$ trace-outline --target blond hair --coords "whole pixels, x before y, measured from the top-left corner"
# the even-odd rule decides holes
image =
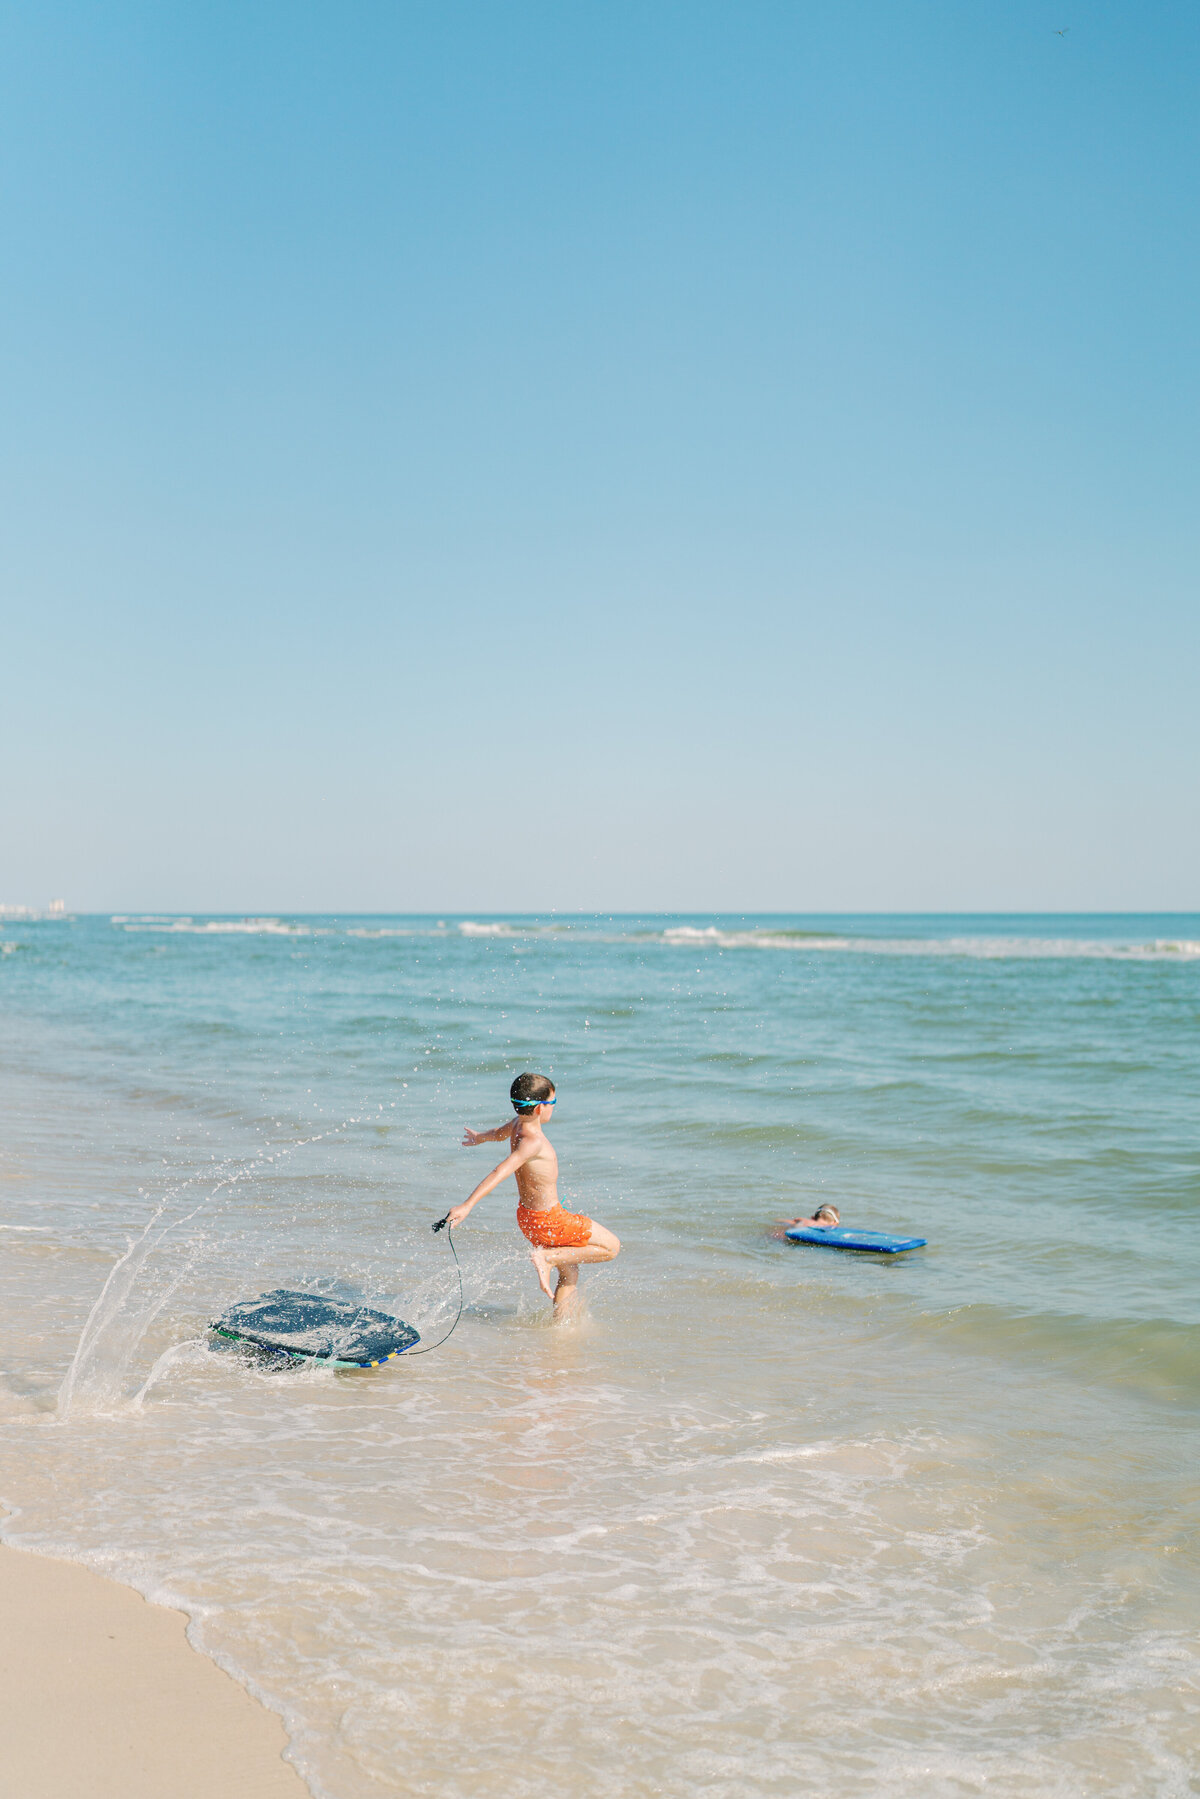
[[[835,1225],[840,1222],[840,1214],[837,1208],[831,1205],[824,1204],[815,1210],[814,1216],[817,1220],[826,1217],[830,1218]]]

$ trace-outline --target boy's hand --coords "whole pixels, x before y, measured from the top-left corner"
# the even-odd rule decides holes
[[[465,1127],[461,1146],[465,1147],[478,1145],[486,1140],[489,1134],[485,1132],[478,1132],[469,1127]]]
[[[447,1215],[447,1224],[452,1229],[468,1215],[471,1209],[470,1205],[464,1203],[452,1208]]]

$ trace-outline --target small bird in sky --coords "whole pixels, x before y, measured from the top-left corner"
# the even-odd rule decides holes
[[[1064,36],[1068,34],[1070,28],[1064,28],[1062,29],[1054,29],[1054,35]]]

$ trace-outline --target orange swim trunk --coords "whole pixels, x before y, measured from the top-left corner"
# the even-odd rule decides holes
[[[593,1221],[585,1215],[567,1213],[560,1205],[547,1210],[534,1210],[518,1204],[516,1217],[519,1227],[530,1243],[540,1248],[583,1248],[589,1243]]]

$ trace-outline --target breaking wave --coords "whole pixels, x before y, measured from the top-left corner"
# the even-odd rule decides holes
[[[1200,941],[1159,939],[1146,942],[1088,940],[1065,938],[1023,938],[998,936],[931,938],[869,938],[796,931],[726,931],[714,926],[704,928],[682,926],[665,929],[659,940],[669,946],[693,948],[829,951],[881,956],[915,956],[960,957],[989,960],[1086,959],[1133,961],[1187,961],[1200,959]]]
[[[167,934],[305,936],[329,934],[329,928],[271,918],[247,918],[239,920],[222,920],[196,921],[190,917],[167,920],[124,920],[113,917],[112,922],[128,932],[149,932]]]

